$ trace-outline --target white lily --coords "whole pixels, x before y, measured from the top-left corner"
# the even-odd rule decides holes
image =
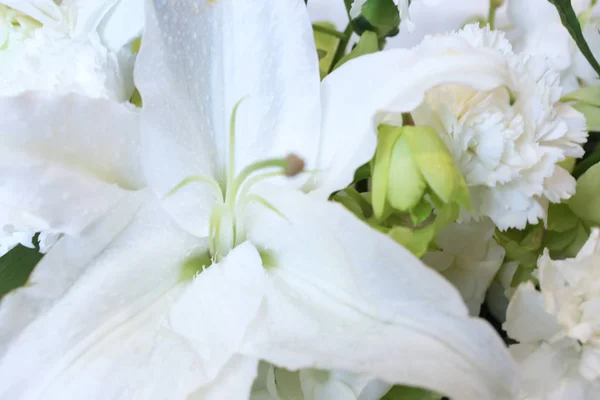
[[[141,33],[143,25],[143,0],[66,0],[58,3],[52,0],[0,0],[0,108],[2,112],[2,126],[0,130],[0,146],[3,156],[0,166],[0,175],[4,178],[0,187],[0,257],[19,243],[32,248],[34,235],[39,232],[39,248],[44,253],[55,241],[60,233],[75,234],[86,226],[70,227],[61,219],[49,219],[40,208],[40,195],[53,197],[57,207],[77,207],[65,210],[65,214],[81,214],[82,205],[102,204],[102,209],[107,209],[106,198],[96,192],[97,187],[88,186],[86,199],[52,191],[64,183],[55,181],[58,177],[38,176],[40,169],[56,164],[65,154],[73,152],[61,148],[49,150],[49,142],[66,139],[80,142],[107,135],[105,139],[110,140],[114,131],[116,142],[98,152],[106,157],[106,152],[122,154],[128,152],[126,148],[116,151],[112,147],[136,140],[138,134],[136,121],[120,122],[123,118],[132,119],[136,118],[125,104],[119,106],[95,100],[86,105],[86,97],[111,100],[120,103],[128,101],[133,91],[133,65],[132,40]],[[46,180],[47,186],[43,192],[30,192],[30,180]],[[71,131],[67,134],[57,134],[61,139],[49,137],[66,126]],[[98,212],[92,211],[87,218],[91,222]],[[44,161],[32,161],[41,154],[45,154]],[[82,158],[78,155],[73,155],[77,166]],[[99,117],[91,113],[111,112]],[[106,161],[92,157],[99,165]],[[113,131],[107,134],[100,129],[109,128]],[[112,181],[106,175],[99,180]],[[70,113],[84,113],[80,117]],[[73,166],[63,158],[61,162]],[[31,147],[22,145],[31,141]],[[110,166],[103,166],[99,169],[110,169]],[[88,126],[98,123],[99,127]]]
[[[105,219],[87,234],[100,238],[61,239],[37,267],[28,286],[6,296],[0,308],[0,395],[22,399],[121,398],[168,399],[192,398],[213,399],[248,398],[260,359],[289,370],[312,368],[363,374],[383,381],[424,387],[462,399],[512,399],[516,388],[514,367],[500,338],[486,322],[471,318],[456,289],[389,238],[362,223],[340,205],[326,201],[329,194],[350,184],[356,168],[371,158],[376,146],[376,111],[404,112],[416,108],[429,88],[452,80],[484,90],[500,84],[490,57],[443,55],[417,57],[408,49],[362,57],[344,65],[320,83],[316,54],[309,19],[302,0],[268,0],[259,5],[242,0],[209,2],[157,0],[147,6],[146,32],[137,65],[136,82],[143,97],[142,126],[144,172],[157,198],[149,198],[129,224],[131,204],[123,202],[109,217],[119,219],[117,225]],[[292,152],[301,156],[311,174],[288,180],[289,166],[283,157]],[[54,271],[61,272],[56,280],[45,280]],[[115,230],[121,232],[106,246]]]

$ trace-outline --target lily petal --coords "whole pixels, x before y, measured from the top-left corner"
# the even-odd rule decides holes
[[[31,92],[16,97],[0,98],[0,107],[3,114],[0,135],[2,143],[0,147],[0,204],[4,208],[13,210],[11,220],[2,223],[17,225],[24,220],[31,221],[40,230],[48,229],[75,235],[115,205],[129,192],[145,186],[139,163],[138,146],[138,114],[127,107],[105,99],[92,99],[74,94],[64,95]]]
[[[118,51],[141,35],[144,27],[144,8],[145,0],[119,0],[104,18],[98,27],[98,31],[103,43],[110,49],[114,51]],[[133,73],[133,65],[131,69]]]
[[[461,84],[480,90],[488,90],[502,85],[504,61],[492,55],[472,54],[463,51],[459,54],[441,53],[436,49],[423,49],[421,54],[405,49],[395,49],[359,57],[345,64],[326,77],[321,84],[321,91],[323,111],[321,145],[315,185],[320,193],[326,196],[351,184],[356,169],[371,159],[376,147],[376,127],[388,113],[399,114],[413,110],[422,102],[427,91],[438,85],[449,83]],[[452,45],[462,46],[460,39],[448,38]]]
[[[43,283],[37,296],[41,301],[36,318],[10,340],[6,353],[0,360],[0,398],[13,399],[129,399],[133,398],[156,399],[182,399],[197,388],[197,376],[201,365],[188,341],[172,331],[168,325],[168,312],[171,304],[181,291],[179,283],[182,258],[196,249],[198,240],[173,224],[157,204],[150,204],[141,210],[130,225],[83,268],[86,257],[78,260],[75,255],[73,263],[63,262],[73,257],[63,252],[73,249],[58,244],[36,268],[36,277],[46,277],[51,274],[72,275],[70,279],[61,280],[59,293],[53,293],[50,281]],[[26,297],[21,291],[33,292],[35,285],[15,291],[13,301]],[[2,319],[0,326],[10,325],[14,321]],[[44,295],[53,300],[45,303]]]
[[[258,360],[253,358],[236,355],[223,367],[223,369],[216,379],[209,385],[205,386],[188,396],[186,400],[213,400],[236,399],[249,399],[253,382],[256,378],[258,373]]]
[[[96,30],[103,19],[106,16],[119,0],[63,0],[62,4],[72,15],[74,17],[72,34],[74,36],[87,35]]]
[[[162,0],[147,3],[146,30],[135,72],[135,78],[145,106],[142,112],[142,124],[145,153],[145,170],[151,185],[159,196],[163,196],[186,178],[197,174],[213,178],[223,185],[226,180],[226,170],[234,172],[259,160],[275,157],[280,158],[292,152],[303,158],[308,166],[313,166],[318,144],[320,114],[318,62],[310,23],[303,0],[267,0],[259,3],[242,0],[202,1],[190,0],[176,2]],[[186,230],[201,236],[208,234],[208,214],[214,201],[206,185],[198,183],[180,190],[165,203],[169,211]],[[239,102],[235,135],[235,161],[227,159],[231,113]]]
[[[247,242],[235,248],[219,264],[215,264],[200,273],[186,289],[173,306],[170,316],[172,329],[188,339],[206,368],[197,378],[201,385],[214,380],[223,366],[232,358],[239,348],[244,334],[256,314],[264,296],[265,274],[259,254],[251,244]],[[256,371],[258,361],[254,361]]]
[[[75,237],[64,236],[44,258],[33,271],[26,285],[5,295],[0,303],[0,357],[3,356],[9,343],[32,321],[48,309],[64,295],[84,271],[89,262],[95,257],[124,229],[130,224],[133,217],[147,199],[148,191],[140,191],[128,196],[96,224],[87,229],[81,236]],[[59,265],[61,268],[52,268]]]
[[[458,399],[513,399],[516,388],[516,370],[502,341],[490,325],[481,320],[468,317],[467,310],[458,293],[450,284],[389,238],[356,219],[339,204],[323,202],[312,197],[280,190],[265,190],[264,196],[286,219],[270,211],[255,209],[256,221],[249,221],[251,242],[268,249],[276,265],[269,269],[269,282],[266,298],[258,317],[249,331],[242,352],[250,356],[260,357],[276,365],[293,370],[303,368],[337,369],[366,374],[391,383],[400,383],[432,389]]]

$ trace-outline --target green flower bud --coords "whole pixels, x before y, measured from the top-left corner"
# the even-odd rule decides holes
[[[390,209],[401,211],[410,212],[413,219],[419,220],[428,211],[423,199],[427,193],[438,208],[449,202],[470,207],[468,191],[464,180],[442,140],[432,128],[423,126],[411,126],[395,127],[383,124],[379,128],[379,142],[374,161],[372,179],[372,203],[375,216],[380,220],[386,217]]]

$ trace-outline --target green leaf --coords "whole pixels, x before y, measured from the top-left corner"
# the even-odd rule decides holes
[[[363,55],[374,53],[380,50],[379,45],[379,41],[376,33],[369,31],[365,31],[361,36],[358,43],[351,52],[340,59],[338,63],[334,66],[333,70],[339,67],[348,61]]]
[[[579,223],[576,232],[575,237],[573,241],[564,251],[565,256],[569,258],[575,257],[581,248],[589,238],[590,231],[583,223]]]
[[[510,283],[511,287],[516,287],[523,282],[532,281],[537,284],[537,279],[532,276],[532,274],[536,268],[535,264],[531,265],[520,265],[516,270],[514,274]]]
[[[573,108],[581,112],[585,116],[587,129],[590,131],[600,131],[600,108],[593,105],[582,103],[573,104]]]
[[[548,210],[548,221],[547,228],[549,231],[562,232],[569,231],[576,227],[579,220],[577,216],[573,213],[567,204],[561,203],[551,203]]]
[[[523,249],[520,243],[513,241],[509,241],[505,243],[504,242],[503,246],[506,252],[506,260],[512,260],[517,261],[521,264],[526,265],[536,265],[537,260],[539,253],[530,251]]]
[[[432,205],[423,198],[417,205],[410,210],[410,214],[413,225],[418,225],[422,223],[432,215],[433,209]]]
[[[326,32],[329,30],[336,33],[336,28],[334,24],[327,22],[315,22],[313,25],[313,32],[315,44],[319,55],[319,70],[321,79],[323,79],[330,71],[337,50],[340,42],[340,38]],[[321,30],[318,28],[324,28]]]
[[[394,386],[381,400],[440,400],[443,396],[439,394],[423,389],[404,386]]]
[[[564,232],[548,231],[544,238],[544,247],[551,251],[551,254],[557,254],[557,252],[563,252],[568,246],[572,244],[576,237],[577,233],[577,225],[572,229]]]
[[[569,93],[562,97],[560,101],[566,102],[570,101],[574,101],[596,106],[600,107],[600,85],[595,86],[585,87]]]
[[[580,176],[577,182],[575,195],[568,200],[567,203],[572,212],[580,218],[592,225],[600,225],[600,163],[597,163]]]
[[[596,72],[600,76],[600,65],[594,57],[583,35],[580,23],[574,10],[571,3],[571,0],[549,0],[556,8],[560,16],[562,23],[568,31],[582,53]]]
[[[362,35],[366,31],[373,31],[377,33],[378,37],[383,38],[396,35],[399,31],[400,19],[398,9],[393,0],[367,0],[362,7],[360,16],[352,21],[353,28],[358,35]],[[347,10],[350,9],[353,0],[345,0]]]
[[[529,228],[526,235],[520,243],[519,243],[522,249],[527,251],[536,252],[541,248],[545,230],[542,224],[538,224]]]
[[[435,237],[436,233],[434,223],[424,228],[413,230],[407,227],[399,226],[394,227],[389,230],[388,234],[391,238],[411,252],[418,258],[422,257],[427,252],[429,245]]]
[[[357,218],[361,219],[365,218],[363,212],[360,206],[350,197],[345,193],[342,190],[333,195],[332,200],[341,204],[349,211],[353,213]]]
[[[32,249],[21,245],[19,245],[0,258],[0,299],[5,295],[12,290],[22,286],[26,283],[30,275],[34,268],[43,256],[36,249]]]

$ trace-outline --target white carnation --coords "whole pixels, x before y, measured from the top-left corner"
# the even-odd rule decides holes
[[[132,71],[134,57],[130,50],[114,51],[104,45],[96,29],[80,32],[77,28],[77,3],[65,1],[53,11],[53,15],[48,22],[42,23],[31,16],[6,6],[0,4],[0,95],[7,96],[16,95],[28,91],[46,91],[58,93],[76,93],[91,97],[109,98],[122,102],[129,100],[133,91],[133,82]]]
[[[523,397],[528,399],[569,398],[587,400],[597,399],[600,388],[600,230],[594,229],[586,243],[575,258],[557,261],[551,260],[547,250],[538,262],[540,291],[536,290],[531,283],[521,284],[512,298],[507,311],[507,319],[504,326],[509,336],[520,342],[509,349],[520,365],[523,376]]]
[[[458,289],[469,309],[471,315],[478,316],[482,304],[485,298],[486,292],[504,260],[505,250],[493,239],[494,225],[488,219],[479,222],[463,223],[455,223],[445,228],[436,239],[436,243],[441,250],[427,253],[422,258],[425,263],[438,271]]]
[[[127,103],[133,92],[133,66],[135,58],[131,44],[133,39],[141,34],[143,14],[140,0],[123,0],[115,1],[97,0],[91,1],[65,0],[53,2],[8,2],[13,8],[0,3],[0,97],[14,97],[30,92],[47,92],[59,95],[73,93],[87,97],[109,99],[121,103]],[[18,244],[33,248],[34,237],[38,232],[37,243],[43,253],[56,241],[59,233],[50,230],[38,221],[22,214],[20,210],[4,206],[0,212],[0,257]],[[37,118],[37,110],[31,109],[32,118]],[[9,151],[18,151],[2,141]],[[124,27],[125,18],[134,22]]]
[[[570,106],[559,102],[562,92],[558,74],[549,68],[544,59],[515,54],[503,33],[469,25],[462,30],[445,35],[428,37],[416,50],[423,53],[436,51],[455,52],[459,54],[487,54],[499,63],[498,78],[504,86],[488,91],[478,91],[458,85],[443,85],[429,91],[424,102],[413,113],[414,123],[434,127],[448,147],[469,186],[473,208],[472,212],[463,214],[462,219],[490,217],[501,230],[513,227],[524,228],[528,222],[533,224],[546,219],[548,202],[558,202],[571,196],[575,189],[575,181],[568,172],[555,164],[569,157],[579,157],[583,155],[581,144],[586,141],[585,118]],[[450,36],[454,41],[445,41]]]

